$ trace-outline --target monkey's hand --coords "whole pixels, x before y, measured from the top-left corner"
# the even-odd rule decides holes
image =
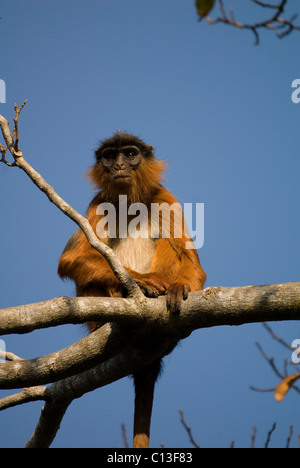
[[[138,277],[133,276],[139,286],[142,290],[144,294],[148,297],[154,298],[160,295],[165,295],[167,291],[171,284],[163,278],[159,273],[153,273],[139,274]]]
[[[172,314],[179,314],[181,309],[181,303],[183,299],[185,301],[188,297],[188,293],[190,292],[190,288],[187,284],[179,283],[181,282],[176,282],[171,284],[167,291],[167,311],[168,311]]]

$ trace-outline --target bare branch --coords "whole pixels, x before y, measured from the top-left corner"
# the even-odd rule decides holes
[[[16,103],[14,108],[16,113],[16,115],[14,119],[14,128],[12,136],[13,138],[15,135],[15,141],[14,145],[15,147],[15,151],[19,151],[19,124],[18,126],[19,117],[20,113],[27,102],[27,100],[26,99],[20,108],[18,108],[17,103]]]
[[[146,318],[147,313],[142,310],[148,311],[150,306],[146,306],[147,301],[141,306],[140,302],[133,299],[120,298],[74,297],[58,297],[51,300],[45,301],[38,303],[18,306],[4,309],[0,309],[0,335],[16,333],[22,334],[30,332],[34,330],[66,324],[80,324],[89,321],[97,321],[102,322],[115,321],[128,323],[128,321],[136,324],[141,323],[141,319]]]
[[[272,329],[267,323],[263,323],[264,328],[265,328],[274,340],[278,342],[282,345],[287,349],[290,351],[293,351],[294,348],[280,337],[277,335],[275,333]]]
[[[0,411],[19,405],[30,402],[35,401],[41,400],[45,400],[45,393],[46,387],[38,386],[36,387],[26,388],[19,393],[5,397],[0,400]]]
[[[65,315],[59,323],[73,323],[86,321],[92,318],[99,321],[111,321],[138,326],[144,324],[149,334],[154,327],[162,333],[164,342],[179,340],[189,335],[193,330],[217,325],[250,323],[268,320],[295,320],[299,315],[300,283],[287,283],[287,284],[263,286],[251,286],[236,288],[208,288],[203,291],[191,293],[189,298],[183,305],[181,315],[174,317],[166,314],[165,297],[154,299],[146,299],[140,307],[134,300],[111,298],[78,298],[68,301],[61,297],[58,302],[62,307],[62,313],[58,313],[58,309],[50,306],[51,301],[47,301],[47,312],[44,302],[37,305],[37,321],[40,327],[53,321],[57,326],[57,316]],[[93,365],[106,359],[121,350],[121,336],[108,324],[91,335],[65,349],[41,358],[24,361],[16,361],[0,364],[0,388],[14,388],[37,385],[54,381]],[[1,334],[21,331],[22,327],[34,329],[35,318],[35,307],[30,305],[24,314],[23,307],[17,311],[16,317],[9,308],[0,311]],[[269,358],[260,350],[281,379],[284,377],[275,366],[273,360]],[[46,319],[41,326],[42,313],[44,309]],[[16,326],[11,327],[11,322],[21,322]],[[91,308],[91,304],[100,308]],[[66,304],[70,307],[68,311]]]
[[[259,343],[257,341],[256,345],[264,358],[269,364],[276,375],[282,380],[284,379],[284,375],[279,371],[274,362],[274,358],[269,358]]]
[[[256,426],[253,426],[253,432],[251,438],[251,448],[255,448],[256,434],[257,436],[257,430]]]
[[[276,375],[280,379],[281,383],[286,381],[289,373],[288,370],[288,365],[292,366],[297,370],[297,374],[292,375],[299,375],[299,367],[294,363],[286,359],[284,361],[284,373],[281,373],[278,368],[275,364],[274,359],[267,356],[267,355],[259,343],[256,344],[261,353],[263,357],[269,364]],[[265,328],[273,339],[278,342],[290,351],[295,349],[292,347],[281,338],[276,335],[273,331],[270,326],[263,322],[264,329]],[[277,389],[279,386],[275,388],[269,389],[262,389],[251,386],[250,389],[259,392],[275,392],[275,397],[277,401],[281,401],[276,396]],[[300,393],[300,388],[293,384],[291,387],[298,393]],[[289,376],[290,379],[293,376]]]
[[[124,423],[121,425],[122,435],[122,436],[125,448],[129,448],[130,447],[129,444],[127,436],[126,427]]]
[[[4,389],[28,387],[54,382],[62,378],[78,373],[110,358],[120,351],[124,346],[119,332],[114,330],[111,325],[107,324],[88,336],[74,344],[60,351],[39,358],[5,363],[0,363],[0,388]]]
[[[187,426],[186,422],[185,421],[183,412],[180,408],[179,410],[180,418],[181,423],[185,429],[189,437],[191,444],[196,448],[200,448],[200,447],[196,442],[193,437],[191,430],[191,428]]]
[[[264,393],[270,393],[274,392],[275,388],[274,386],[274,388],[266,389],[259,388],[252,386],[249,387],[249,388],[254,391]]]
[[[163,354],[166,349],[163,344],[154,350],[148,351],[140,349],[136,350],[129,345],[124,351],[113,358],[80,374],[61,380],[46,388],[44,396],[47,402],[43,408],[41,414],[38,424],[32,436],[26,445],[27,448],[36,448],[49,447],[55,436],[67,407],[69,406],[73,399],[79,398],[84,394],[111,383],[124,377],[132,373],[148,364]]]
[[[221,16],[214,19],[207,16],[204,19],[210,24],[214,24],[221,23],[230,25],[242,29],[247,29],[253,32],[255,39],[255,45],[258,45],[260,40],[259,31],[260,29],[264,29],[276,31],[283,29],[283,32],[276,32],[277,38],[282,38],[290,34],[293,30],[300,31],[300,26],[293,24],[297,17],[296,13],[292,18],[288,19],[282,17],[285,11],[287,0],[281,0],[280,3],[272,4],[257,0],[252,0],[253,3],[261,7],[274,10],[274,13],[269,17],[263,21],[250,24],[243,23],[237,20],[233,9],[230,7],[230,17],[226,12],[223,0],[219,0],[219,5]]]
[[[267,439],[265,444],[265,448],[268,448],[269,446],[269,445],[273,431],[274,432],[276,428],[276,422],[275,422],[272,427],[270,431],[268,432]]]
[[[247,323],[288,320],[298,320],[300,310],[300,283],[286,283],[274,285],[233,287],[210,287],[198,292],[190,293],[188,298],[182,305],[182,310],[179,316],[171,317],[166,313],[165,300],[164,296],[154,299],[145,298],[141,303],[134,299],[83,297],[71,298],[61,297],[44,302],[5,309],[0,309],[0,334],[25,333],[40,328],[71,323],[83,323],[90,320],[104,322],[109,321],[133,325],[145,324],[158,326],[164,328],[170,326],[170,330],[175,328],[180,337],[188,336],[194,329],[223,325],[238,325]]]
[[[130,276],[114,253],[113,250],[100,241],[94,232],[88,220],[77,212],[58,195],[54,190],[43,178],[38,172],[34,170],[24,158],[22,152],[18,149],[19,140],[18,121],[20,112],[24,106],[26,100],[19,110],[15,105],[17,114],[15,120],[15,126],[13,134],[10,133],[8,121],[0,114],[0,127],[8,148],[15,160],[14,164],[7,164],[3,155],[4,149],[0,149],[2,153],[2,157],[1,161],[10,166],[17,166],[24,171],[38,188],[48,197],[49,201],[62,211],[67,216],[71,219],[82,229],[88,240],[91,246],[101,253],[108,262],[116,276],[125,287],[130,296],[138,298],[142,301],[144,297],[142,292],[134,280]],[[16,135],[16,141],[12,140],[14,135]]]
[[[27,443],[24,448],[48,448],[51,444],[54,439],[59,428],[62,420],[67,409],[71,402],[66,399],[65,400],[53,401],[46,402],[42,410],[40,418],[33,434]]]
[[[290,444],[293,434],[293,424],[290,425],[290,430],[289,435],[287,439],[286,448],[290,448]]]

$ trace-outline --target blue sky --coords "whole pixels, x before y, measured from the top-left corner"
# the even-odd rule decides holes
[[[1,79],[7,84],[7,103],[0,105],[0,113],[12,120],[14,102],[29,101],[20,119],[20,145],[25,157],[74,208],[84,214],[93,193],[84,175],[93,161],[93,152],[99,141],[119,129],[136,134],[155,147],[157,157],[168,161],[165,185],[183,203],[205,203],[205,242],[199,253],[203,267],[207,273],[207,286],[238,286],[299,281],[300,252],[299,123],[300,104],[292,104],[292,80],[300,78],[299,57],[299,33],[295,32],[281,41],[270,32],[261,32],[261,44],[256,47],[252,33],[220,25],[212,26],[198,22],[193,0],[71,0],[12,0],[2,0],[0,8]],[[153,415],[151,447],[189,447],[189,441],[179,421],[178,408],[182,408],[196,440],[204,447],[228,447],[233,439],[238,447],[249,447],[253,425],[257,426],[257,446],[263,446],[272,424],[278,422],[270,446],[284,447],[290,424],[294,423],[293,447],[300,432],[298,413],[299,397],[294,391],[279,405],[271,395],[251,392],[249,385],[271,388],[279,382],[255,347],[258,340],[282,370],[284,357],[290,358],[288,352],[272,342],[260,323],[235,327],[222,327],[196,331],[166,359],[165,371],[157,386]],[[63,295],[74,295],[74,285],[62,282],[56,275],[57,262],[65,242],[76,227],[57,210],[20,170],[0,165],[0,260],[1,264],[0,307],[37,302]],[[132,381],[127,378],[87,395],[73,403],[66,415],[53,447],[122,447],[121,423],[125,423],[130,439],[132,431],[133,396]],[[35,332],[27,336],[5,336],[7,349],[25,358],[36,357],[65,347],[84,336],[83,327],[65,326],[60,328]],[[34,428],[42,406],[39,402],[8,410],[0,416],[0,447],[18,447],[24,445]],[[275,323],[273,329],[290,343],[300,337],[300,323]],[[259,18],[267,12],[248,7],[250,2],[231,0],[224,3],[235,6],[242,19]],[[300,13],[298,1],[290,0],[289,14]]]

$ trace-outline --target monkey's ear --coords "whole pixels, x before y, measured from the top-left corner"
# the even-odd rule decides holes
[[[95,151],[95,155],[97,163],[101,160],[102,156],[102,151],[101,153],[100,148],[99,148]]]
[[[155,157],[154,150],[153,146],[151,145],[145,145],[146,147],[146,156],[149,158],[153,158]]]

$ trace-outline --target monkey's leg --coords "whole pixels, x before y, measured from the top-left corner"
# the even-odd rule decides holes
[[[134,431],[133,448],[148,448],[149,444],[150,427],[155,383],[160,373],[161,365],[161,359],[155,361],[151,364],[140,370],[133,375],[135,387],[135,403],[134,426]]]

